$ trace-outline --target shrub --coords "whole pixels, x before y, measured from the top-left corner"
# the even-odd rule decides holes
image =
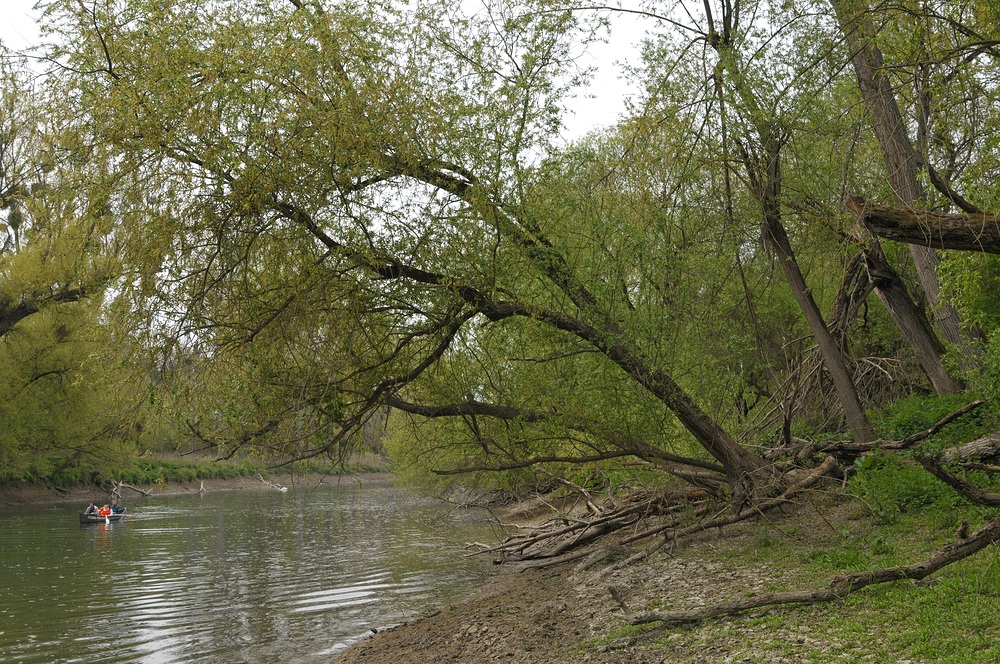
[[[967,503],[950,488],[932,476],[908,457],[884,452],[875,452],[855,461],[857,472],[849,484],[849,491],[865,503],[877,519],[884,523],[892,523],[900,513],[916,511],[926,507],[951,508]]]

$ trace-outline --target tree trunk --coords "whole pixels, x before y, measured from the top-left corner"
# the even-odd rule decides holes
[[[962,392],[962,385],[949,374],[942,361],[945,350],[931,329],[929,323],[919,308],[914,306],[900,277],[887,261],[876,238],[870,238],[864,250],[864,256],[870,279],[875,286],[876,292],[904,337],[909,340],[911,349],[938,394],[957,394]]]
[[[882,52],[871,42],[873,32],[865,19],[862,11],[853,11],[848,0],[829,0],[853,55],[852,60],[864,102],[870,114],[873,127],[886,166],[888,179],[898,205],[906,209],[914,209],[924,201],[925,193],[917,177],[922,161],[908,137],[905,123],[888,80],[883,72]],[[932,248],[910,244],[910,248],[920,281],[940,330],[945,339],[961,348],[971,357],[960,331],[960,316],[951,304],[941,301],[939,281],[935,272],[940,260]]]
[[[774,251],[795,299],[808,323],[824,361],[824,365],[831,377],[849,428],[855,441],[861,443],[871,442],[878,438],[867,417],[838,341],[830,331],[807,285],[796,260],[781,219],[780,198],[781,183],[780,162],[780,144],[771,130],[761,126],[758,130],[766,152],[763,163],[755,163],[747,156],[746,161],[753,192],[762,206],[761,232],[765,241]]]
[[[781,167],[780,154],[782,139],[779,130],[764,120],[767,116],[749,88],[737,61],[737,54],[728,43],[721,43],[715,47],[720,56],[720,61],[716,74],[717,85],[721,85],[722,75],[726,71],[737,95],[746,107],[764,153],[756,157],[743,148],[743,157],[752,193],[762,207],[761,233],[763,241],[774,250],[779,264],[816,341],[826,368],[831,377],[849,428],[855,440],[859,442],[869,442],[878,438],[868,419],[839,343],[831,332],[814,300],[798,265],[782,222],[781,201]]]
[[[941,249],[982,252],[1000,254],[1000,221],[995,215],[986,213],[974,214],[946,214],[914,211],[872,204],[856,197],[850,197],[847,202],[848,207],[859,215],[865,225],[873,234],[886,239]]]

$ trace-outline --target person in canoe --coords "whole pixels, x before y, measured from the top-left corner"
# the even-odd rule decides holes
[[[98,514],[98,508],[92,500],[87,507],[84,512],[85,515]]]
[[[105,504],[98,510],[98,515],[104,517],[108,517],[111,513],[111,509],[109,505]]]
[[[117,514],[124,513],[125,509],[119,505],[117,500],[113,500],[111,505],[110,510],[112,514]]]

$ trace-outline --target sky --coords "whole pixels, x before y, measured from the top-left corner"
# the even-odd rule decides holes
[[[606,44],[595,44],[584,58],[583,65],[597,67],[596,76],[588,89],[581,91],[580,97],[572,101],[573,112],[566,117],[563,138],[569,140],[579,138],[590,130],[611,125],[624,110],[624,100],[629,93],[627,86],[619,77],[620,68],[615,62],[625,61],[636,63],[638,59],[638,40],[642,30],[635,21],[625,18],[620,18],[615,20],[611,41]],[[10,49],[19,50],[35,43],[38,38],[34,7],[36,0],[0,0],[0,37]],[[584,98],[587,94],[594,98]]]
[[[37,38],[37,30],[34,18],[35,14],[33,7],[36,0],[2,0],[3,8],[0,12],[0,37],[10,48],[17,50],[35,42]]]

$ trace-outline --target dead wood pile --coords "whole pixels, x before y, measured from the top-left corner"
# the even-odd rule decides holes
[[[583,488],[563,482],[578,494],[574,505],[531,527],[511,525],[515,531],[496,546],[477,544],[475,554],[493,554],[495,562],[518,561],[537,567],[557,564],[589,555],[613,533],[616,546],[651,540],[652,544],[607,569],[624,567],[645,558],[661,548],[691,535],[759,516],[788,503],[801,494],[813,488],[825,478],[844,479],[842,461],[848,462],[874,450],[897,452],[911,449],[961,416],[981,406],[983,401],[975,401],[941,419],[933,426],[899,441],[879,441],[863,445],[844,443],[819,447],[803,441],[802,450],[793,451],[793,463],[786,466],[783,493],[737,512],[716,495],[701,488],[690,491],[647,491],[620,498],[609,498],[599,501]],[[760,595],[693,609],[633,612],[613,588],[609,589],[622,611],[622,617],[632,624],[693,621],[772,605],[827,602],[840,599],[871,585],[905,579],[920,580],[951,564],[979,552],[1000,539],[1000,515],[970,534],[965,523],[956,540],[913,564],[835,575],[826,587]],[[942,463],[956,463],[961,469],[978,468],[1000,472],[1000,468],[969,460],[997,456],[1000,435],[996,434],[947,450],[936,458],[914,453],[911,459],[973,504],[1000,508],[1000,494],[990,493],[947,470]],[[815,457],[818,450],[824,454],[821,461],[811,469],[796,468],[795,464]]]

